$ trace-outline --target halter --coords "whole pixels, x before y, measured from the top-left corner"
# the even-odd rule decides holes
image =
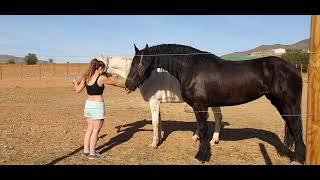
[[[138,69],[135,74],[134,74],[132,78],[128,78],[126,79],[132,80],[136,78],[140,72],[142,67],[142,63],[143,55],[142,53],[140,60],[139,59]]]

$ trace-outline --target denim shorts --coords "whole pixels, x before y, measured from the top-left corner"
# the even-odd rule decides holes
[[[86,118],[90,118],[94,120],[106,119],[105,118],[105,107],[104,102],[97,101],[93,101],[87,100],[86,101],[84,109],[84,115]]]

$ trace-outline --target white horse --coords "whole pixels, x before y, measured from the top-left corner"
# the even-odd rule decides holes
[[[179,81],[165,70],[159,68],[152,71],[150,77],[146,79],[139,89],[142,96],[145,101],[149,102],[150,107],[152,116],[153,136],[153,140],[150,146],[156,149],[163,136],[161,122],[160,103],[182,103],[184,102],[181,96],[180,85]],[[120,76],[125,80],[127,77],[131,67],[132,59],[128,58],[120,57],[114,57],[108,58],[105,56],[101,56],[97,59],[104,61],[107,65],[107,72],[112,75],[116,75]],[[219,142],[219,136],[222,117],[221,111],[220,107],[212,107],[215,119],[215,129],[213,137],[210,143],[212,145]],[[192,138],[195,141],[199,139],[198,134],[198,128],[197,130]]]

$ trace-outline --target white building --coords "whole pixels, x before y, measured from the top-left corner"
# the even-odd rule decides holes
[[[276,48],[278,49],[272,49],[272,52],[275,54],[282,54],[286,53],[286,49],[280,48]]]

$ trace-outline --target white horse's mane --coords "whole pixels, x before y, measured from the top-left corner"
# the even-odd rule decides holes
[[[115,74],[122,77],[122,78],[126,79],[129,73],[131,67],[132,59],[127,57],[119,56],[107,56],[102,54],[96,59],[103,61],[106,65],[106,71],[112,74]]]

